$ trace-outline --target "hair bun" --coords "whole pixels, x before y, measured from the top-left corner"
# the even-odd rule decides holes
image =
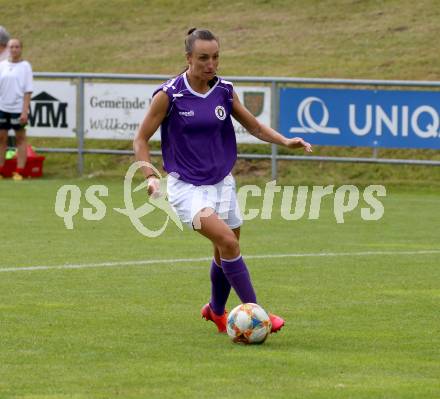
[[[191,35],[193,32],[197,30],[197,29],[198,28],[194,27],[190,29],[189,29],[187,33],[187,35]]]

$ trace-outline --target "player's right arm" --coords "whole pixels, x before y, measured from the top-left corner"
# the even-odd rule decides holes
[[[153,98],[149,109],[133,141],[133,147],[136,160],[141,161],[145,161],[151,164],[150,151],[148,142],[159,127],[166,116],[168,108],[169,102],[168,96],[164,92],[160,91]],[[148,190],[150,194],[159,189],[159,183],[158,179],[153,177],[154,171],[152,168],[145,166],[142,168],[145,178],[148,178]]]

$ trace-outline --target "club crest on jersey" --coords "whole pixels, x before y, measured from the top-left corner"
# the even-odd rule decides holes
[[[225,109],[223,106],[217,106],[215,109],[215,115],[216,115],[218,119],[223,120],[227,117]]]

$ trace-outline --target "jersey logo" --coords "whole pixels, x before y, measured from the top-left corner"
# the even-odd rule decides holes
[[[219,120],[223,120],[227,117],[225,109],[223,106],[217,106],[215,109],[215,114]]]
[[[195,113],[193,112],[195,111],[191,110],[189,111],[180,111],[179,114],[180,115],[182,116],[193,117]]]

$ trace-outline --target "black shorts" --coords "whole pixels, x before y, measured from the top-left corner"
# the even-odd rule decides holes
[[[21,114],[19,113],[11,113],[3,111],[0,110],[0,130],[7,130],[12,129],[16,131],[22,129],[26,126],[22,124],[21,124],[19,120]]]

